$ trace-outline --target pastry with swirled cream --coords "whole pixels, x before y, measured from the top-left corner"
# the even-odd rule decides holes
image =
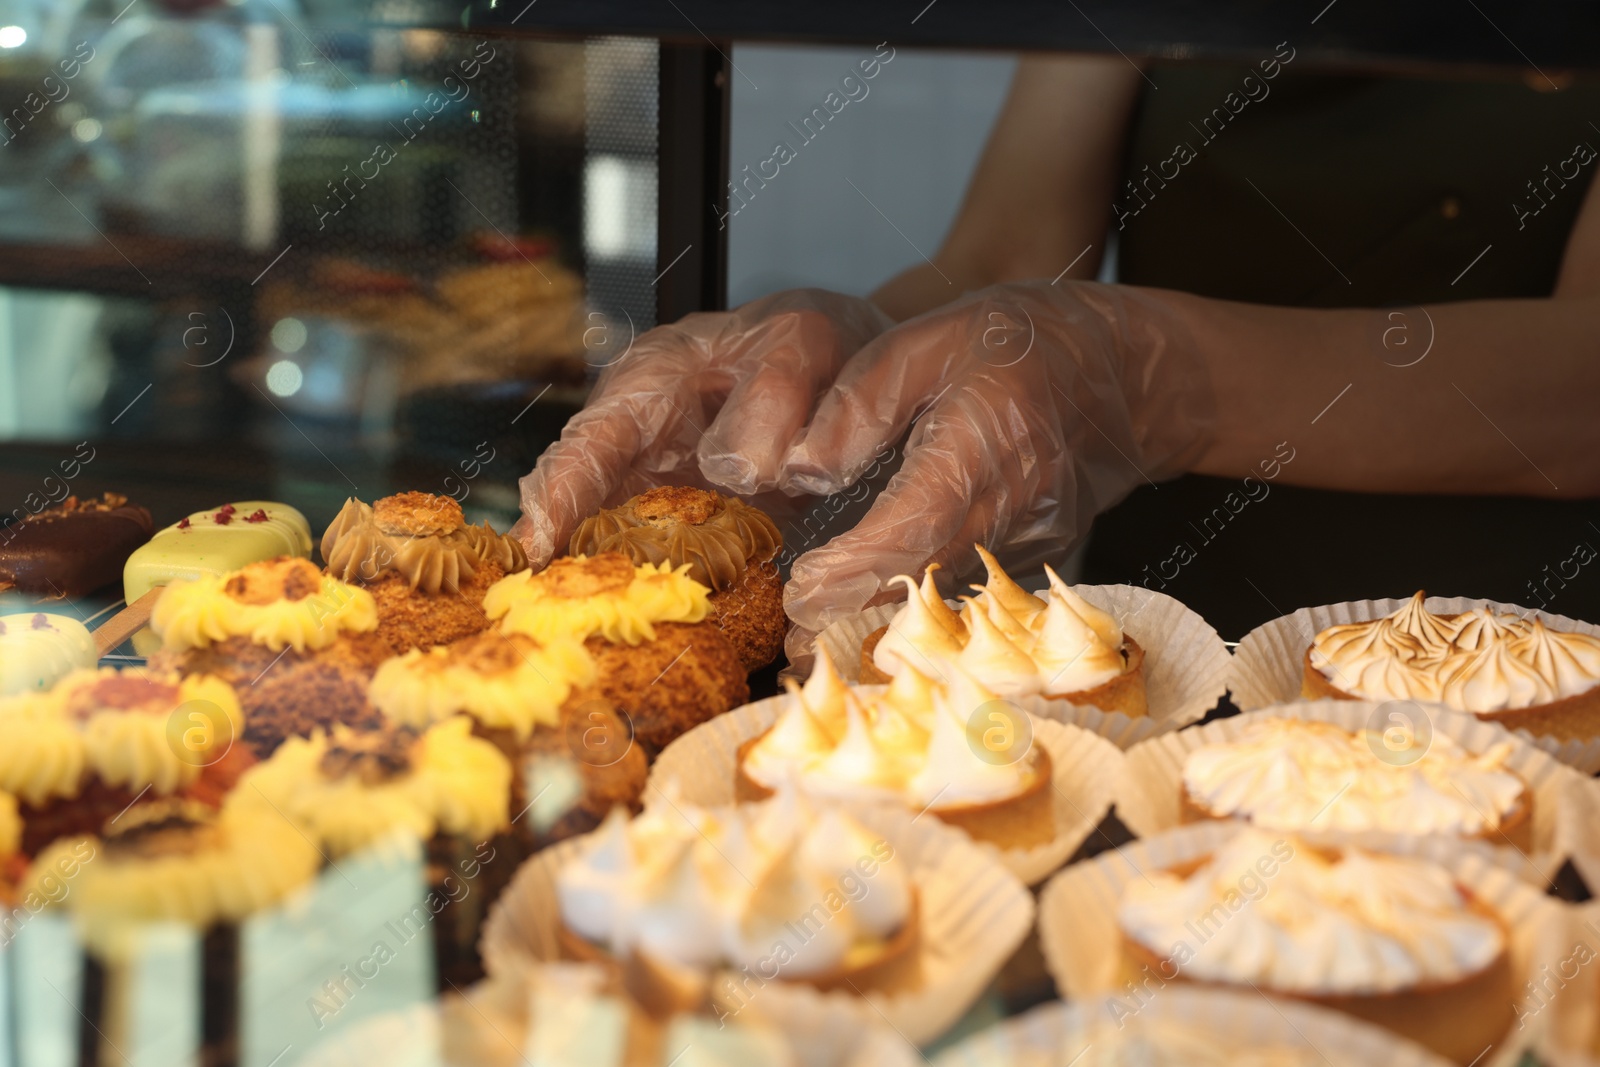
[[[1426,860],[1348,848],[1325,854],[1296,839],[1247,828],[1199,863],[1131,880],[1116,910],[1126,972],[1133,981],[1180,981],[1230,986],[1311,1001],[1385,1027],[1462,1064],[1469,1064],[1506,1035],[1516,1015],[1508,922],[1454,879],[1450,871]]]
[[[1425,594],[1419,590],[1406,605],[1385,618],[1334,626],[1317,633],[1303,660],[1302,694],[1309,698],[1408,700],[1440,703],[1502,725],[1564,740],[1600,737],[1600,636],[1552,629],[1536,616],[1500,614],[1484,606],[1460,614],[1434,614],[1425,607]]]
[[[1134,717],[1147,715],[1143,649],[1112,615],[1088,603],[1046,565],[1050,587],[1044,599],[1029,593],[1016,584],[987,550],[974,545],[989,571],[986,584],[971,586],[977,596],[962,598],[964,605],[959,614],[946,604],[933,581],[937,563],[928,566],[921,584],[905,574],[892,579],[906,588],[907,602],[888,625],[870,634],[862,646],[860,680],[868,684],[887,682],[907,665],[927,673],[935,660],[953,660],[995,693],[1006,697],[1037,695]]]
[[[742,501],[705,490],[680,485],[653,488],[582,522],[572,536],[568,550],[574,555],[594,555],[604,552],[618,551],[636,563],[665,564],[677,568],[687,564],[690,577],[711,589],[709,620],[724,632],[739,653],[747,672],[769,665],[781,650],[786,629],[781,583],[774,558],[782,547],[782,536],[768,515]]]
[[[249,565],[239,571],[172,583],[162,593],[151,617],[163,648],[149,659],[151,667],[184,675],[211,674],[233,684],[246,716],[245,743],[260,759],[269,756],[287,736],[303,736],[336,723],[372,725],[380,718],[367,702],[367,684],[389,649],[377,636],[378,615],[371,593],[324,574],[307,559],[283,557]]]
[[[325,532],[320,545],[329,575],[367,590],[375,601],[378,618],[377,635],[396,656],[411,649],[449,643],[482,631],[490,624],[482,608],[485,591],[502,577],[528,568],[527,558],[518,540],[495,533],[486,523],[478,528],[467,524],[459,503],[451,497],[410,491],[381,499],[371,506],[350,498]]]
[[[472,719],[474,733],[494,743],[512,764],[511,808],[525,815],[514,830],[529,852],[566,838],[593,830],[615,805],[638,811],[648,769],[646,760],[613,707],[593,691],[598,669],[582,643],[562,637],[543,644],[523,635],[488,631],[447,645],[407,653],[381,665],[368,692],[372,703],[391,721],[420,729],[457,714]]]
[[[740,657],[721,630],[708,621],[710,589],[689,576],[687,565],[637,564],[618,552],[558,558],[541,572],[512,574],[491,587],[485,597],[485,610],[504,635],[522,634],[544,644],[563,637],[582,641],[596,664],[596,680],[589,693],[610,702],[630,720],[636,742],[650,759],[681,733],[748,700],[749,687]]]
[[[712,972],[747,969],[767,979],[863,992],[899,990],[917,982],[921,966],[918,894],[891,843],[873,835],[838,807],[813,808],[790,788],[764,803],[703,810],[680,800],[649,808],[632,822],[617,810],[554,875],[560,913],[559,943],[564,959],[615,962],[641,1004],[656,1015],[703,1005]]]
[[[1018,759],[1003,749],[992,749],[972,730],[971,717],[998,697],[960,667],[943,666],[949,684],[936,683],[909,666],[902,669],[887,689],[877,694],[849,688],[840,679],[825,651],[820,649],[816,667],[803,688],[790,682],[783,711],[770,729],[739,747],[735,794],[742,800],[763,798],[790,779],[808,791],[847,800],[889,800],[930,814],[1000,848],[1032,848],[1055,837],[1049,752],[1033,745]]]
[[[393,724],[363,731],[335,725],[330,735],[318,730],[309,738],[291,738],[240,781],[239,804],[259,805],[302,828],[332,862],[359,851],[416,841],[425,846],[430,890],[425,910],[430,913],[440,982],[464,983],[483,977],[476,944],[482,920],[515,863],[496,848],[510,824],[511,765],[493,744],[472,734],[471,720],[456,715],[424,730]]]
[[[1182,765],[1180,805],[1184,821],[1237,818],[1274,831],[1326,830],[1348,832],[1372,831],[1482,838],[1496,844],[1507,841],[1524,851],[1531,851],[1534,796],[1527,783],[1506,765],[1513,746],[1507,740],[1475,756],[1449,737],[1436,733],[1424,747],[1409,735],[1399,740],[1370,731],[1352,733],[1332,723],[1286,718],[1267,718],[1248,725],[1237,737],[1205,745],[1190,752]]]
[[[218,678],[200,675],[188,677],[154,671],[104,669],[75,671],[45,693],[29,693],[0,700],[0,790],[17,797],[24,828],[20,850],[34,856],[55,839],[99,831],[102,824],[141,797],[181,797],[218,806],[253,759],[238,741],[244,722],[233,688]]]

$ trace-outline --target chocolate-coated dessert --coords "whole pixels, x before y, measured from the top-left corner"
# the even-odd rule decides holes
[[[13,588],[27,595],[56,598],[77,598],[119,581],[128,557],[151,537],[154,526],[148,509],[129,504],[125,496],[108,492],[98,499],[66,498],[60,505],[0,530],[0,591]]]

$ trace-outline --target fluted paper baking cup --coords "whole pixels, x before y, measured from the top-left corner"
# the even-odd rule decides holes
[[[1176,1030],[1215,1046],[1215,1062],[1239,1062],[1248,1050],[1308,1050],[1326,1067],[1451,1067],[1450,1062],[1396,1034],[1330,1010],[1290,1000],[1271,1000],[1252,992],[1234,992],[1217,988],[1175,986],[1163,990],[1132,1017],[1121,1013],[1119,1000],[1107,996],[1069,1003],[1053,1002],[996,1025],[954,1045],[932,1061],[935,1067],[1068,1067],[1105,1033],[1104,1026],[1155,1035]]]
[[[1073,855],[1109,812],[1118,780],[1123,772],[1124,754],[1113,745],[1085,729],[1038,717],[1038,700],[1015,700],[1010,703],[1028,712],[1033,720],[1034,742],[1049,753],[1052,764],[1052,806],[1056,834],[1049,842],[1027,849],[999,849],[984,843],[983,848],[994,850],[1005,867],[1030,886],[1041,881]],[[701,724],[670,743],[653,764],[645,792],[645,805],[659,803],[663,790],[674,786],[685,800],[704,807],[734,803],[738,747],[767,730],[781,714],[786,695],[748,704]],[[883,686],[858,686],[863,695],[882,692]],[[826,796],[817,796],[819,803],[833,802]]]
[[[1125,749],[1148,737],[1179,729],[1204,717],[1225,694],[1232,657],[1219,635],[1203,618],[1173,597],[1133,585],[1079,585],[1072,588],[1088,602],[1112,614],[1145,651],[1144,669],[1149,714],[1138,718],[1059,700],[1040,701],[1049,718],[1084,728]],[[868,635],[889,623],[902,604],[883,604],[836,621],[818,636],[817,645],[827,651],[844,680],[854,683],[859,679],[861,650]]]
[[[1235,705],[1243,712],[1300,699],[1305,654],[1317,634],[1333,626],[1378,619],[1392,614],[1410,602],[1408,598],[1354,601],[1318,607],[1304,608],[1259,626],[1244,637],[1233,654],[1226,681]],[[1434,614],[1457,614],[1484,607],[1499,613],[1535,616],[1552,629],[1600,636],[1600,626],[1562,616],[1496,601],[1455,597],[1427,597],[1424,605]],[[1525,729],[1512,732],[1566,764],[1588,774],[1600,773],[1600,738],[1567,741],[1535,735]]]
[[[1600,892],[1600,781],[1579,776],[1566,784],[1560,801],[1561,811],[1557,828],[1557,848],[1569,857],[1591,892]]]
[[[1148,837],[1182,825],[1180,800],[1184,762],[1190,753],[1203,746],[1237,739],[1252,724],[1274,717],[1327,722],[1354,734],[1372,728],[1383,730],[1390,726],[1379,702],[1320,700],[1291,702],[1147,740],[1128,750],[1126,770],[1115,798],[1119,819],[1137,836]],[[1434,732],[1453,739],[1469,753],[1478,754],[1504,742],[1514,745],[1506,764],[1533,792],[1532,851],[1524,858],[1505,837],[1466,841],[1472,847],[1505,849],[1512,854],[1503,858],[1508,865],[1526,869],[1526,876],[1545,885],[1561,866],[1570,836],[1557,830],[1568,821],[1569,788],[1588,781],[1547,753],[1491,724],[1469,715],[1434,706],[1418,705]],[[1600,847],[1599,824],[1591,832]],[[1364,835],[1348,834],[1358,842]]]
[[[778,981],[762,983],[744,972],[722,972],[711,983],[722,1016],[747,1013],[789,1032],[838,1016],[866,1026],[882,1021],[916,1044],[929,1043],[964,1014],[1029,932],[1036,912],[1031,894],[993,855],[950,826],[888,805],[858,805],[851,808],[852,817],[893,846],[897,860],[905,862],[919,896],[921,972],[914,989],[860,996],[838,992],[823,993],[803,984]],[[558,933],[561,916],[554,880],[557,871],[583,848],[588,835],[553,845],[526,862],[493,908],[480,942],[490,975],[511,975],[520,967],[559,959]]]
[[[1542,974],[1533,979],[1537,997],[1530,994],[1531,1008],[1550,1018],[1541,1031],[1536,1050],[1537,1060],[1548,1067],[1600,1067],[1600,900],[1578,907],[1564,908],[1565,925],[1556,946],[1556,961],[1548,974]]]
[[[1069,1000],[1109,995],[1122,997],[1125,1005],[1138,1006],[1136,995],[1158,998],[1181,979],[1163,984],[1155,974],[1133,991],[1123,977],[1123,950],[1116,912],[1127,885],[1152,873],[1202,861],[1247,828],[1242,823],[1218,821],[1175,829],[1128,845],[1062,871],[1045,886],[1039,903],[1039,936],[1047,968],[1062,995]],[[1565,924],[1562,908],[1502,861],[1504,857],[1446,838],[1384,835],[1381,846],[1373,838],[1366,847],[1396,855],[1424,858],[1446,868],[1456,881],[1497,914],[1511,930],[1512,987],[1520,991],[1560,961],[1555,957]],[[1539,1037],[1550,1016],[1532,1010],[1533,1000],[1517,1005],[1521,1027],[1514,1023],[1505,1040],[1479,1062],[1479,1067],[1509,1066]],[[1349,840],[1336,834],[1283,835],[1311,847],[1335,847]]]

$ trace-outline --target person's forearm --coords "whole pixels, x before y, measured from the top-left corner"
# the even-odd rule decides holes
[[[1201,473],[1241,477],[1255,472],[1283,441],[1296,449],[1293,467],[1283,467],[1283,480],[1315,487],[1367,491],[1497,493],[1574,497],[1600,494],[1600,422],[1593,402],[1600,397],[1600,298],[1482,301],[1389,310],[1304,310],[1241,304],[1146,289],[1181,315],[1210,373],[1219,420],[1215,437],[1195,469]]]

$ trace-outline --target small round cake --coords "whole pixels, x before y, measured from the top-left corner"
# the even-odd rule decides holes
[[[770,729],[739,747],[735,791],[740,800],[768,797],[783,783],[792,780],[808,791],[845,800],[890,801],[930,814],[1000,848],[1032,848],[1055,837],[1051,759],[1044,747],[1031,745],[1016,754],[988,746],[971,725],[975,717],[988,729],[994,722],[987,710],[1001,710],[999,698],[958,667],[944,665],[949,685],[937,684],[912,668],[904,668],[884,692],[871,695],[846,687],[824,651],[819,650],[817,666],[804,687],[789,686],[784,710]]]
[[[747,672],[769,665],[781,650],[786,629],[781,583],[774,558],[782,546],[782,536],[768,515],[736,499],[683,485],[653,488],[582,522],[571,538],[569,550],[575,556],[617,551],[636,563],[667,564],[675,568],[687,565],[689,576],[712,590],[710,621],[721,629],[738,651]]]
[[[1437,615],[1427,610],[1421,590],[1400,610],[1383,618],[1331,627],[1317,634],[1304,655],[1301,693],[1308,698],[1424,701],[1442,704],[1504,726],[1562,740],[1600,737],[1600,637],[1553,629],[1531,613],[1519,617],[1481,608],[1458,614]]]
[[[454,641],[486,629],[490,623],[482,608],[486,590],[506,575],[527,569],[528,561],[518,540],[495,533],[486,523],[480,527],[468,526],[458,502],[451,497],[410,491],[381,499],[371,506],[350,498],[324,534],[320,547],[330,575],[365,589],[374,597],[378,616],[377,636],[395,654]]]
[[[1265,718],[1246,727],[1238,737],[1191,750],[1183,763],[1180,803],[1184,822],[1232,818],[1245,819],[1262,829],[1293,832],[1304,830],[1446,835],[1477,838],[1531,852],[1534,796],[1526,782],[1506,766],[1513,744],[1504,741],[1475,756],[1446,735],[1434,734],[1423,751],[1408,751],[1415,738],[1397,749],[1371,731],[1352,733],[1332,723],[1289,718]]]
[[[637,564],[618,552],[559,558],[542,572],[514,574],[495,584],[485,597],[485,609],[504,635],[522,634],[544,645],[563,638],[583,641],[596,666],[596,681],[581,696],[604,698],[629,718],[637,743],[650,758],[683,732],[748,700],[749,688],[739,655],[722,632],[710,622],[709,588],[689,577],[687,565]]]
[[[170,584],[163,592],[152,614],[152,627],[162,641],[162,650],[150,657],[151,668],[189,675],[212,674],[233,685],[246,715],[245,742],[260,759],[269,756],[287,736],[304,736],[335,724],[374,724],[379,718],[366,699],[367,683],[388,649],[376,636],[377,614],[371,593],[324,574],[306,559],[283,557],[250,565],[236,572]]]
[[[1248,828],[1198,864],[1136,878],[1127,885],[1117,911],[1126,973],[1134,981],[1210,983],[1311,1001],[1385,1027],[1462,1064],[1468,1064],[1508,1033],[1516,1015],[1508,924],[1438,865],[1421,859],[1348,849],[1326,855],[1295,839]]]
[[[1044,600],[1021,589],[982,546],[974,546],[989,569],[987,584],[971,586],[977,596],[965,597],[959,614],[946,604],[933,580],[938,564],[928,566],[921,584],[905,574],[892,580],[906,588],[908,601],[889,624],[868,635],[861,652],[860,679],[865,684],[884,684],[907,666],[928,673],[935,661],[952,660],[1001,697],[1036,695],[1136,717],[1148,714],[1143,667],[1144,650],[1112,615],[1088,603],[1046,565],[1050,588]]]

